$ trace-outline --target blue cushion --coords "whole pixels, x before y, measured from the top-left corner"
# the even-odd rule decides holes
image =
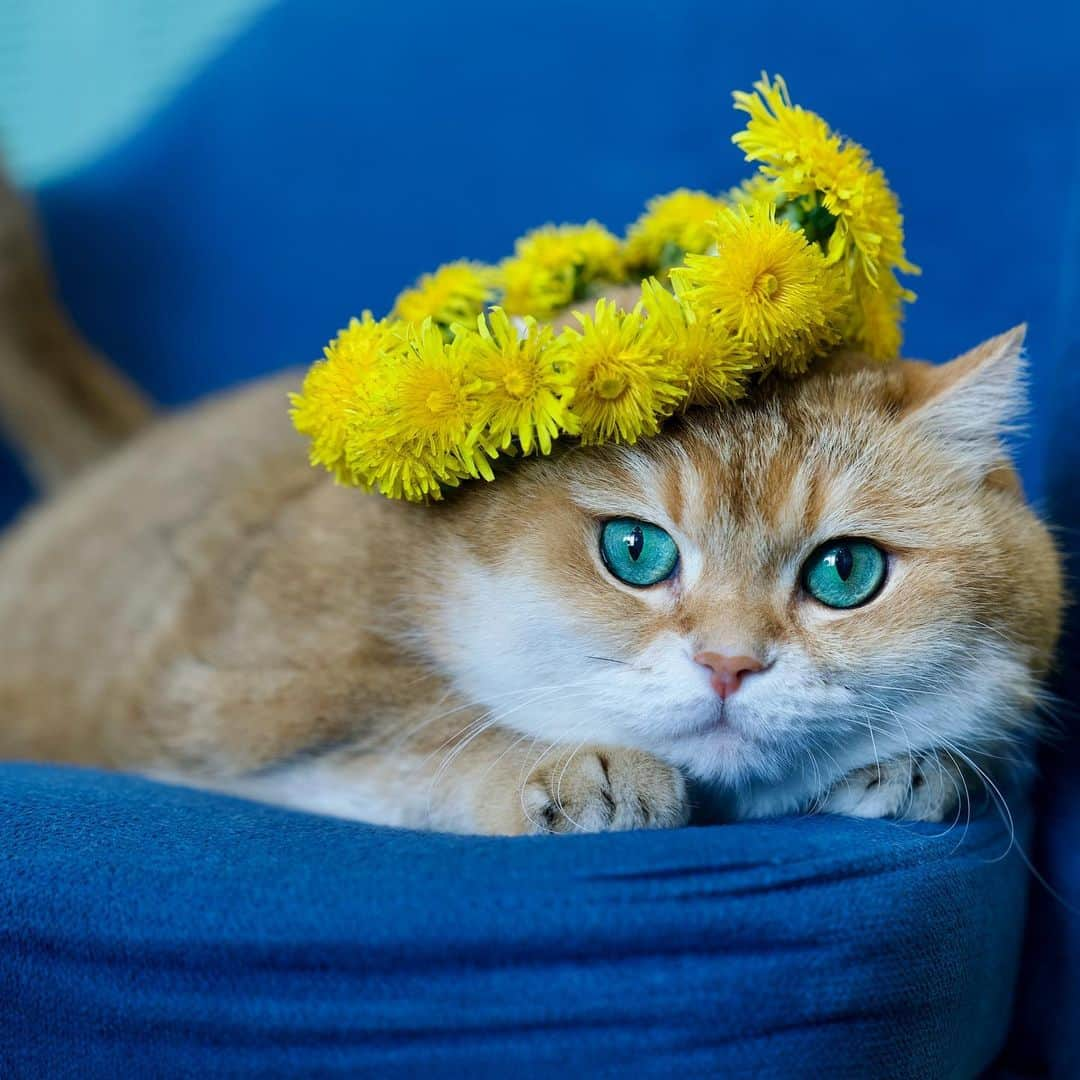
[[[711,1075],[973,1076],[992,1060],[1004,1037],[1021,932],[1026,879],[996,814],[955,829],[823,818],[645,833],[525,839],[466,838],[374,828],[96,772],[12,765],[0,767],[0,1058],[18,1076],[80,1075],[386,1075],[391,1068],[450,1076],[462,1071],[543,1074],[567,1063],[643,1076],[671,1076],[684,1069]]]

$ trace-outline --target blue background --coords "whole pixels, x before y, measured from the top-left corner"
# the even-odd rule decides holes
[[[366,306],[381,314],[414,275],[459,256],[497,260],[524,229],[546,221],[600,219],[617,230],[634,218],[648,196],[682,185],[722,190],[749,173],[728,140],[741,121],[730,107],[730,90],[748,87],[762,68],[785,75],[796,99],[869,147],[905,203],[909,255],[925,268],[908,322],[907,353],[942,360],[1020,321],[1029,321],[1034,403],[1031,436],[1020,448],[1025,484],[1073,549],[1080,529],[1075,486],[1078,449],[1074,411],[1080,400],[1080,225],[1076,10],[1064,4],[907,4],[815,9],[804,4],[589,3],[348,4],[287,0],[271,5],[129,136],[95,158],[38,186],[37,195],[64,298],[84,332],[167,406],[286,365],[308,362],[335,328]],[[866,951],[880,946],[875,927],[900,902],[926,957],[937,957],[969,996],[960,1004],[934,996],[925,964],[911,963],[908,1003],[925,1002],[923,1016],[895,1012],[894,1060],[972,1062],[1002,1039],[1008,1002],[978,992],[988,956],[1004,956],[1019,919],[1011,878],[965,877],[965,847],[955,882],[926,871],[898,899],[885,878],[856,928]],[[1027,1076],[1052,1062],[1060,1076],[1079,1071],[1080,949],[1075,916],[1043,889],[1034,890],[1010,1066]],[[119,834],[86,784],[57,794],[17,769],[8,792],[24,791],[28,810],[16,850],[23,884],[7,913],[34,961],[6,973],[47,970],[27,942],[46,941],[38,900],[85,839],[77,819],[88,800],[117,854],[111,874],[137,888],[140,846]],[[171,795],[163,804],[114,780],[119,816],[149,814],[169,843],[164,873],[179,911],[225,911],[236,898],[186,881],[213,851],[172,837],[191,837],[190,814],[221,815],[208,796]],[[1074,750],[1050,754],[1039,786],[1039,828],[1031,849],[1055,887],[1080,902],[1080,794]],[[435,840],[382,840],[380,831],[322,823],[321,845],[343,844],[341,828],[365,851],[425,851],[452,876],[462,850]],[[139,972],[138,940],[203,941],[199,920],[144,924],[148,907],[134,905],[117,972]],[[829,822],[786,833],[738,829],[704,846],[729,845],[769,864],[795,858],[807,834]],[[588,838],[541,860],[626,858],[653,874],[658,839]],[[725,939],[712,939],[722,961],[707,977],[752,986],[763,976]],[[830,874],[829,845],[872,846],[888,827],[833,823],[818,870]],[[234,838],[316,828],[248,807]],[[797,1044],[797,1053],[835,1054],[858,1043],[840,994],[835,1042]],[[28,493],[10,457],[0,472],[0,509],[10,514]],[[804,940],[818,944],[854,909],[836,895]],[[829,969],[851,995],[874,994],[851,965],[857,942]],[[713,1066],[744,1061],[745,1014],[731,1006],[730,1057],[713,1056]],[[505,857],[460,887],[496,892]],[[521,919],[542,918],[510,876],[502,902],[521,904]],[[83,913],[109,892],[90,859]],[[1067,645],[1059,689],[1073,702],[1075,641]],[[284,936],[305,934],[298,889],[284,924]],[[408,994],[376,965],[364,989]],[[387,930],[408,967],[409,918]],[[586,926],[567,948],[611,949]],[[222,933],[266,925],[245,908]],[[785,990],[781,1005],[805,1020],[807,1000]],[[237,864],[237,889],[260,872],[258,859]],[[934,1008],[964,1019],[958,1030],[931,1022]],[[307,873],[301,844],[282,875]],[[940,888],[957,897],[955,908],[934,906]],[[461,971],[498,946],[487,938]],[[669,886],[655,885],[651,896],[662,909]],[[209,960],[195,980],[214,987]],[[383,914],[401,899],[381,894]],[[903,964],[877,972],[901,979]],[[798,964],[777,976],[797,981]],[[494,917],[478,898],[477,918]],[[572,978],[559,992],[583,990]],[[55,833],[66,814],[72,831]]]
[[[547,2],[440,4],[419,0],[357,6],[319,0],[273,5],[128,140],[77,171],[51,180],[38,192],[65,298],[84,332],[168,406],[281,366],[309,362],[332,331],[365,306],[384,313],[397,291],[419,273],[455,257],[498,259],[522,231],[541,222],[598,218],[617,230],[633,219],[649,196],[682,185],[721,190],[750,174],[729,139],[741,122],[730,106],[730,90],[748,87],[763,68],[784,74],[797,100],[868,146],[902,197],[908,220],[909,253],[924,269],[908,325],[907,353],[942,360],[1021,320],[1030,322],[1037,402],[1046,409],[1053,361],[1065,348],[1063,272],[1068,256],[1067,218],[1076,162],[1075,94],[1070,71],[1077,43],[1076,14],[1064,4],[1029,4],[1019,16],[983,3],[868,5],[835,19],[792,2],[754,5]],[[1025,478],[1036,497],[1043,491],[1043,433],[1024,447]],[[11,507],[15,482],[8,471],[1,484]]]

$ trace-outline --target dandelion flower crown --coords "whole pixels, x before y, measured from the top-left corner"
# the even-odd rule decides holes
[[[919,273],[905,256],[899,202],[862,147],[835,134],[821,117],[792,103],[783,79],[764,76],[751,93],[735,92],[735,106],[749,118],[732,140],[759,169],[756,175],[723,197],[682,189],[653,199],[621,240],[598,223],[541,227],[518,240],[513,254],[496,267],[465,261],[444,265],[399,295],[391,315],[378,321],[367,311],[332,339],[292,399],[293,425],[310,440],[310,461],[330,471],[339,482],[414,502],[434,500],[466,478],[493,479],[496,458],[550,453],[557,440],[630,444],[658,433],[666,418],[690,406],[726,405],[746,393],[753,380],[769,372],[796,376],[827,351],[844,343],[885,361],[898,355],[903,304],[915,298],[896,275]],[[602,297],[607,287],[639,281],[641,299],[627,311]],[[571,306],[578,324],[556,333],[545,321]]]

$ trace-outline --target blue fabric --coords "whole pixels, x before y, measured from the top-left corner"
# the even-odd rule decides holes
[[[646,833],[511,840],[415,834],[308,816],[130,778],[29,766],[5,766],[0,771],[0,1068],[4,1076],[386,1075],[393,1073],[547,1075],[571,1065],[590,1074],[902,1077],[971,1077],[991,1061],[1004,1038],[1022,922],[1026,878],[996,815],[944,835],[939,828],[824,818]]]
[[[1037,789],[1039,825],[1034,856],[1049,885],[1033,889],[1015,1033],[1010,1045],[1009,1062],[1019,1076],[1080,1076],[1080,778],[1080,741],[1075,738],[1080,687],[1080,606],[1074,603],[1068,621],[1057,682],[1061,730],[1073,739],[1046,748]],[[1055,401],[1049,415],[1048,447],[1048,507],[1060,541],[1068,553],[1068,579],[1073,595],[1077,596],[1080,538],[1080,500],[1077,496],[1077,473],[1080,468],[1080,429],[1075,418],[1080,397],[1080,184],[1080,135],[1074,132],[1073,190],[1062,216],[1065,251],[1059,290],[1060,307],[1056,330],[1058,359],[1054,375]]]
[[[1076,543],[1080,329],[1077,115],[1073,70],[1078,14],[1066,3],[1025,3],[1022,14],[990,3],[862,5],[844,26],[796,2],[749,4],[546,1],[364,4],[282,0],[123,147],[38,193],[64,297],[87,335],[168,405],[313,355],[331,330],[365,305],[381,312],[412,276],[452,257],[498,258],[529,225],[596,216],[618,229],[650,195],[682,184],[721,189],[747,174],[728,138],[738,122],[727,97],[764,67],[785,73],[797,97],[870,146],[906,202],[910,255],[926,269],[908,325],[909,352],[941,359],[1026,318],[1034,368],[1033,436],[1021,446],[1025,482]],[[415,1071],[435,1053],[446,1072],[466,1064],[494,1071],[575,1060],[662,1075],[678,1066],[763,1075],[969,1075],[990,1062],[1005,1033],[1026,880],[994,817],[940,840],[929,830],[824,819],[643,835],[509,842],[422,836],[319,820],[129,779],[13,766],[0,771],[0,1074],[377,1073],[394,1064]],[[1080,935],[1070,911],[1036,887],[1008,1064],[1015,1075],[1080,1075]],[[1058,889],[1080,900],[1080,758],[1069,748],[1046,758],[1036,855]],[[10,469],[0,474],[0,513],[26,496]],[[1074,677],[1075,637],[1063,669]]]

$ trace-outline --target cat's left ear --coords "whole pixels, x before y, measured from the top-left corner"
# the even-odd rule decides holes
[[[1026,324],[1021,324],[943,365],[906,364],[907,397],[903,422],[912,429],[946,444],[956,464],[975,479],[982,479],[1009,461],[1004,436],[1016,429],[1027,408],[1027,368],[1024,347]]]

